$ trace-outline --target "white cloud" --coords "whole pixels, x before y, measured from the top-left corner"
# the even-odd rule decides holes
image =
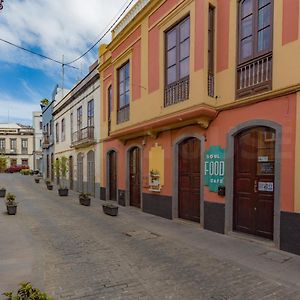
[[[61,61],[63,54],[66,62],[78,57],[81,54],[100,37],[107,25],[111,23],[125,6],[131,1],[129,0],[115,0],[111,1],[103,0],[61,0],[57,1],[49,0],[11,0],[4,3],[4,8],[1,12],[0,25],[0,38],[6,39],[21,46],[33,48],[38,47],[42,53],[55,59]],[[11,62],[42,69],[51,68],[52,63],[45,62],[36,57],[22,53],[18,50],[0,42],[0,59],[3,61]],[[91,55],[84,58],[77,65],[83,64],[85,69],[97,58],[97,46]],[[109,33],[103,42],[106,42],[111,38]]]

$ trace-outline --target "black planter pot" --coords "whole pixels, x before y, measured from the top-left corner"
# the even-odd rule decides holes
[[[53,190],[53,185],[47,185],[47,189],[49,190]]]
[[[40,179],[39,178],[35,178],[35,183],[39,183]]]
[[[17,211],[17,205],[7,205],[7,211],[8,215],[15,215]]]
[[[104,204],[102,205],[103,209],[103,212],[108,215],[113,216],[117,216],[118,214],[118,206],[113,205],[109,204]]]
[[[59,196],[68,196],[68,189],[67,188],[63,189],[61,188],[59,189],[58,190]]]
[[[88,206],[90,206],[91,202],[91,198],[85,197],[86,198],[80,197],[79,196],[79,201],[81,205]]]
[[[5,188],[4,190],[0,190],[0,196],[1,198],[5,197],[6,193],[6,192]]]

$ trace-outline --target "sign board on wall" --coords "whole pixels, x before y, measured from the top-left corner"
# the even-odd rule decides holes
[[[205,185],[209,187],[209,191],[217,193],[218,191],[218,186],[223,186],[224,184],[225,166],[225,151],[219,146],[212,146],[205,152],[204,179]]]

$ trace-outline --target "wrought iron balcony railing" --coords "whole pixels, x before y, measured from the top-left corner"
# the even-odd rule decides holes
[[[189,76],[181,80],[174,83],[175,84],[168,85],[165,89],[164,102],[164,106],[166,107],[186,100],[189,99],[189,84],[190,86],[189,80]]]
[[[72,134],[72,141],[71,146],[74,147],[82,147],[90,145],[94,143],[95,143],[94,132],[94,126],[88,126],[86,127],[81,129],[77,131]]]

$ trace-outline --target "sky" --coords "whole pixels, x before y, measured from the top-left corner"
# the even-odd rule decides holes
[[[116,19],[131,0],[34,0],[3,0],[3,10],[0,10],[0,38],[25,48],[39,53],[59,61],[69,62],[78,57],[93,45]],[[0,41],[0,123],[15,122],[32,125],[32,111],[40,111],[40,99],[46,98],[50,99],[56,84],[62,87],[62,66],[56,63],[25,52]],[[65,67],[64,88],[70,89],[82,78],[87,74],[88,68],[97,59],[98,45],[88,55],[73,64],[77,69]],[[110,42],[110,32],[99,44]]]

